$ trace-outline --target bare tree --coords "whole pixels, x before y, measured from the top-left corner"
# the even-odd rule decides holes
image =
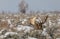
[[[19,11],[22,13],[26,13],[27,7],[28,9],[28,4],[23,0],[22,0],[20,4],[19,2]]]

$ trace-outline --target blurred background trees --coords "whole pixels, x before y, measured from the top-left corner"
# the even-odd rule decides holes
[[[19,12],[24,13],[26,13],[27,8],[28,10],[28,4],[24,1],[26,0],[22,0],[19,4]]]

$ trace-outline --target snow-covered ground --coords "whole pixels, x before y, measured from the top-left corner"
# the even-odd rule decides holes
[[[8,39],[9,37],[8,37],[10,35],[14,37],[15,35],[18,35],[19,36],[19,39],[22,39],[20,38],[21,36],[27,39],[37,39],[40,38],[39,36],[40,36],[40,33],[38,33],[38,30],[36,30],[36,32],[34,32],[35,31],[35,29],[32,24],[32,26],[31,25],[29,25],[29,23],[27,23],[28,22],[29,16],[27,15],[25,13],[26,17],[24,16],[24,18],[20,17],[20,15],[17,16],[17,15],[14,15],[12,16],[12,15],[10,17],[6,16],[6,18],[2,18],[2,19],[0,19],[1,22],[0,22],[0,24],[2,24],[2,25],[0,25],[1,26],[3,25],[4,27],[5,25],[2,24],[2,22],[6,22],[8,25],[7,29],[6,28],[2,28],[0,27],[1,29],[0,29],[0,38],[3,38],[4,39],[4,38],[7,38]],[[44,36],[51,35],[47,31],[49,28],[52,28],[54,26],[56,27],[58,25],[60,26],[60,18],[59,19],[55,19],[55,21],[57,21],[56,23],[55,22],[54,23],[52,21],[54,21],[54,20],[51,20],[50,18],[53,17],[53,14],[52,15],[49,15],[50,16],[49,19],[47,20],[47,22],[44,23],[43,25],[45,26],[45,28],[43,28],[41,35],[44,35]],[[36,22],[39,22],[39,23],[42,22],[42,19],[39,17],[36,19]],[[18,23],[17,22],[14,24],[14,22],[17,20],[18,21]],[[60,31],[60,29],[56,31]],[[16,19],[14,17],[17,17]],[[22,33],[19,33],[19,32],[22,32]],[[32,36],[29,35],[32,34]],[[57,38],[57,39],[60,39],[60,38]],[[18,18],[19,20],[17,20]],[[25,23],[27,23],[26,25]],[[39,32],[41,31],[39,30]],[[33,35],[32,33],[34,33]],[[27,37],[25,37],[27,35]],[[37,36],[36,36],[37,33]],[[13,17],[13,16],[15,16]],[[18,24],[18,23],[20,23]],[[23,16],[23,15],[22,15]],[[31,18],[31,17],[30,17]],[[42,17],[43,18],[43,17]],[[25,24],[25,25],[24,24]],[[22,32],[23,31],[23,32]],[[33,31],[33,32],[32,32]],[[23,34],[22,34],[23,33]],[[27,34],[26,34],[27,33]],[[21,34],[22,34],[22,35]],[[26,35],[25,35],[26,34]],[[35,36],[36,36],[36,37]],[[38,36],[38,37],[37,36]],[[50,36],[51,37],[51,36]],[[44,37],[43,38],[44,38]]]
[[[34,29],[35,28],[28,26],[18,25],[16,29],[18,30],[16,31],[22,31],[22,30],[26,33],[27,32],[31,32],[29,31]]]

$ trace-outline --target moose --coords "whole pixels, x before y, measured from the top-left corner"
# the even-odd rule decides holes
[[[45,16],[44,21],[40,22],[41,23],[37,22],[36,23],[36,18],[38,17],[32,17],[30,20],[30,24],[34,26],[36,28],[34,29],[39,29],[43,30],[42,24],[43,25],[47,20],[48,16],[49,15]]]

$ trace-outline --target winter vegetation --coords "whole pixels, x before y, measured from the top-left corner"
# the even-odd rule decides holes
[[[44,12],[36,11],[38,12],[28,12],[27,14],[28,4],[25,4],[25,1],[23,0],[22,1],[19,5],[19,12],[13,13],[15,12],[6,12],[2,11],[0,14],[0,39],[60,39],[60,11],[56,11]]]
[[[52,14],[50,13],[46,14],[48,13],[44,14],[41,13],[35,14],[30,15],[32,14],[25,14],[19,13],[21,14],[17,13],[19,14],[0,14],[0,38],[3,39],[9,39],[9,38],[12,39],[16,39],[14,38],[19,39],[56,39],[60,38],[59,35],[60,37],[60,15],[58,14]],[[25,37],[25,35],[26,35],[26,36]],[[9,36],[10,37],[8,37],[8,36]]]

